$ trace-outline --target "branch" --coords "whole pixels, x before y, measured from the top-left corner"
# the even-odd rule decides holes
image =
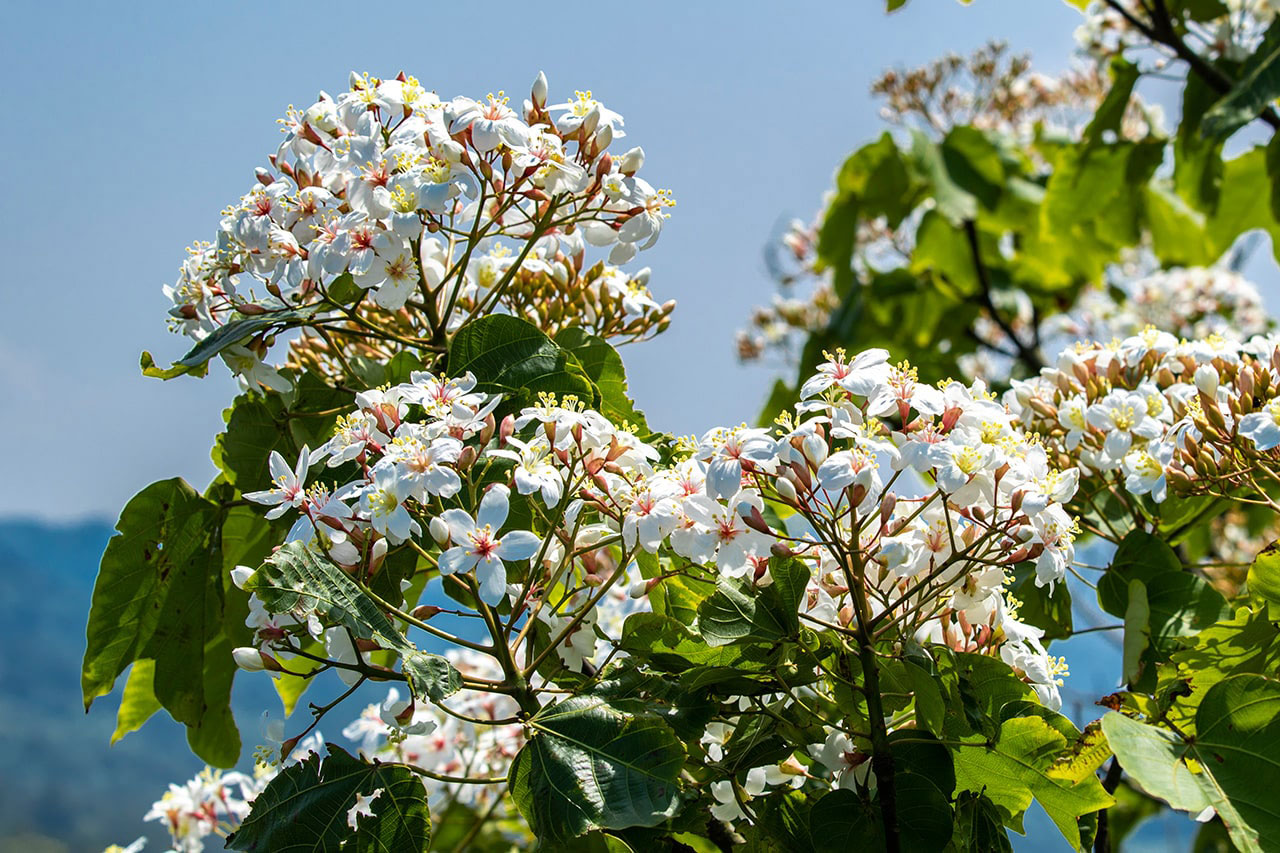
[[[991,298],[992,287],[987,269],[982,260],[976,225],[973,220],[965,220],[963,228],[968,242],[973,263],[981,290],[978,301],[1005,335],[1009,338],[1017,350],[1018,359],[1033,374],[1038,373],[1044,363],[1037,350],[1023,342],[1012,327],[997,310]]]

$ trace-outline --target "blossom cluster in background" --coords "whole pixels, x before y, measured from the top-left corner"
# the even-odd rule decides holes
[[[325,364],[340,355],[386,356],[385,341],[437,345],[469,318],[502,309],[529,317],[554,333],[558,321],[580,317],[590,330],[625,341],[642,339],[665,327],[672,305],[659,305],[648,292],[648,269],[629,274],[617,268],[657,241],[674,200],[638,176],[645,154],[637,146],[614,156],[609,149],[625,136],[623,118],[583,91],[563,103],[547,104],[547,82],[541,74],[519,112],[503,93],[444,101],[410,76],[382,79],[352,73],[349,90],[290,113],[281,121],[284,140],[247,193],[225,210],[215,240],[192,247],[175,284],[166,287],[173,326],[198,342],[237,319],[304,310],[314,328],[305,333],[294,361]],[[263,360],[274,339],[262,333],[220,353],[247,386],[287,389],[288,381]],[[608,248],[608,261],[587,265],[587,247]]]

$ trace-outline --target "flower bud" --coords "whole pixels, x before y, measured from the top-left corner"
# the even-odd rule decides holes
[[[470,468],[475,462],[478,456],[476,449],[471,446],[466,446],[459,455],[456,466],[459,471],[464,471]]]
[[[536,108],[540,109],[545,108],[548,90],[548,82],[544,72],[540,70],[531,88],[531,101]]]
[[[748,514],[741,514],[742,519],[746,525],[759,532],[772,536],[774,532],[770,527],[759,510],[753,506]]]
[[[369,565],[369,573],[372,574],[376,572],[387,555],[388,549],[388,541],[384,538],[379,538],[374,542],[370,552]]]
[[[415,618],[421,621],[428,621],[443,610],[436,605],[420,605],[413,610],[411,615]]]
[[[438,545],[443,546],[449,542],[450,536],[447,524],[443,520],[440,516],[434,516],[429,523],[429,530],[432,537]]]
[[[774,484],[776,492],[785,501],[792,503],[797,501],[798,495],[795,487],[788,478],[780,476],[776,479]]]
[[[496,422],[492,413],[488,413],[485,418],[483,427],[479,434],[479,440],[482,445],[486,445],[492,438],[494,434],[496,426]]]
[[[499,446],[505,446],[515,431],[515,416],[509,413],[502,421],[499,427],[498,433],[499,439]]]
[[[595,136],[595,147],[597,151],[603,151],[608,148],[613,140],[613,131],[611,125],[606,124],[601,126]]]
[[[618,162],[619,171],[626,175],[632,175],[639,171],[644,164],[645,156],[643,149],[638,146],[626,152]]]
[[[773,543],[770,550],[772,555],[782,558],[788,558],[794,555],[794,553],[789,546],[782,542],[778,541]]]
[[[601,114],[599,104],[594,104],[583,119],[581,127],[581,132],[586,136],[593,134],[599,125]]]
[[[257,648],[251,647],[236,647],[232,652],[234,661],[239,668],[243,670],[253,672],[265,670],[265,665],[263,661],[263,655]]]
[[[1194,375],[1194,381],[1197,388],[1203,393],[1211,397],[1215,395],[1219,385],[1219,374],[1217,369],[1211,364],[1204,364],[1197,368]]]
[[[231,578],[235,586],[240,589],[244,589],[245,585],[250,577],[255,573],[255,570],[247,566],[241,565],[237,565],[231,572]]]

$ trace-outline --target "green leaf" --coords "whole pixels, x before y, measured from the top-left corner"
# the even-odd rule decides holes
[[[154,645],[160,657],[155,660],[155,673],[174,676],[168,692],[182,707],[179,713],[193,721],[198,715],[199,695],[193,673],[198,677],[204,642],[203,621],[210,530],[214,525],[217,507],[197,494],[183,479],[172,479],[151,484],[128,501],[117,524],[118,535],[109,540],[96,581],[86,633],[87,646],[81,675],[86,709],[96,697],[107,694],[125,668]],[[184,689],[194,692],[184,700],[178,696]]]
[[[1155,576],[1165,573],[1177,573],[1182,570],[1182,564],[1176,553],[1159,537],[1141,530],[1135,529],[1125,536],[1114,555],[1110,566],[1098,583],[1098,600],[1103,610],[1117,617],[1124,617],[1128,602],[1128,589],[1131,581],[1136,579],[1148,584]]]
[[[1280,94],[1280,24],[1273,23],[1258,48],[1244,61],[1239,78],[1228,93],[1215,103],[1204,116],[1203,125],[1204,134],[1215,136],[1227,136],[1258,117]]]
[[[286,613],[298,608],[301,613],[315,609],[329,622],[344,626],[360,639],[372,639],[383,648],[397,652],[402,660],[402,668],[414,695],[439,700],[455,693],[461,686],[461,674],[442,657],[419,651],[394,625],[373,600],[340,568],[309,550],[301,542],[290,542],[270,556],[246,583],[246,590],[255,593],[270,612]]]
[[[1221,621],[1196,634],[1191,645],[1174,653],[1171,657],[1177,668],[1171,679],[1190,689],[1189,695],[1182,696],[1169,708],[1168,717],[1187,734],[1195,734],[1195,715],[1200,703],[1210,687],[1229,676],[1248,673],[1270,675],[1280,670],[1280,624],[1270,617],[1267,606],[1255,609],[1240,608],[1232,618]]]
[[[1037,586],[1034,562],[1027,561],[1014,566],[1013,580],[1008,590],[1018,602],[1018,619],[1044,631],[1046,640],[1061,639],[1071,636],[1073,628],[1071,595],[1067,584],[1059,583],[1052,586]]]
[[[1006,179],[1005,166],[996,147],[983,131],[963,124],[950,130],[940,144],[940,154],[948,176],[957,187],[973,196],[985,208],[992,211],[997,205]]]
[[[962,853],[1012,853],[1012,847],[998,811],[994,804],[985,796],[971,791],[960,793],[956,800],[953,842],[956,849]]]
[[[516,401],[531,401],[541,392],[575,396],[585,404],[594,407],[600,404],[599,393],[575,357],[528,321],[508,315],[488,315],[468,322],[454,336],[450,344],[447,360],[447,374],[455,377],[470,372],[477,378],[479,390],[502,394]]]
[[[1260,551],[1248,571],[1248,590],[1252,594],[1280,605],[1280,542],[1272,542]]]
[[[1144,189],[1144,201],[1148,230],[1151,236],[1153,250],[1163,263],[1187,266],[1205,266],[1211,264],[1217,256],[1205,233],[1206,220],[1203,214],[1190,208],[1181,197],[1153,184]]]
[[[945,711],[941,690],[931,674],[913,663],[907,663],[906,669],[913,688],[917,724],[921,724],[929,731],[938,736],[942,736]]]
[[[214,461],[224,473],[228,481],[242,492],[250,492],[270,487],[269,459],[273,450],[281,451],[291,469],[296,461],[296,450],[291,450],[283,441],[284,435],[272,409],[259,394],[245,394],[237,397],[233,405],[226,413],[227,429],[217,437],[213,455]],[[281,410],[277,398],[276,411]]]
[[[199,342],[185,355],[175,363],[174,367],[183,367],[191,370],[207,363],[210,359],[229,347],[237,344],[254,335],[276,326],[286,328],[301,325],[318,311],[320,306],[316,305],[298,309],[292,309],[241,317],[220,326]]]
[[[680,804],[678,780],[685,758],[684,748],[670,728],[655,715],[622,713],[596,697],[573,697],[542,709],[527,722],[532,734],[513,761],[508,776],[511,794],[519,810],[541,840],[565,840],[596,829],[621,829],[638,826],[655,826],[674,815]]]
[[[1086,127],[1082,138],[1092,143],[1103,142],[1103,133],[1119,134],[1123,117],[1129,103],[1133,88],[1140,75],[1137,66],[1119,54],[1111,59],[1110,68],[1111,84],[1105,97],[1096,110],[1094,116]]]
[[[154,695],[153,684],[155,666],[153,660],[141,659],[134,662],[130,671],[117,713],[117,724],[109,742],[113,745],[127,734],[136,731],[162,707]]]
[[[1272,237],[1273,254],[1280,250],[1280,227],[1272,210],[1270,192],[1264,192],[1259,189],[1269,186],[1266,149],[1259,145],[1223,164],[1220,195],[1215,209],[1208,223],[1208,233],[1216,252],[1224,253],[1231,248],[1240,235],[1254,229],[1263,229]]]
[[[1014,717],[1002,723],[997,741],[992,746],[977,735],[964,738],[966,744],[953,750],[958,790],[984,794],[1001,812],[1006,824],[1021,831],[1021,817],[1034,798],[1038,801],[1072,847],[1078,851],[1082,848],[1077,820],[1082,816],[1110,807],[1115,801],[1102,787],[1096,776],[1090,775],[1078,782],[1056,777],[1049,772],[1055,761],[1067,748],[1066,738],[1040,717]]]
[[[334,744],[327,744],[328,756],[322,760],[314,752],[302,761],[284,768],[253,801],[251,811],[237,830],[226,840],[227,849],[242,851],[335,851],[357,851],[361,853],[411,853],[428,849],[431,831],[425,788],[417,775],[404,766],[360,761]],[[347,815],[361,797],[368,797],[379,791],[369,804],[372,815],[361,815],[354,830],[348,826]]]
[[[1188,75],[1183,92],[1180,121],[1174,141],[1174,166],[1173,179],[1176,192],[1195,210],[1207,215],[1217,209],[1223,175],[1222,138],[1203,135],[1201,125],[1204,114],[1219,95],[1197,75]]]
[[[929,185],[936,203],[936,209],[953,228],[977,216],[978,202],[974,195],[959,185],[952,177],[940,147],[921,132],[913,130],[911,155],[915,164]]]
[[[855,850],[879,851],[885,848],[884,834],[878,807],[864,800],[851,790],[842,788],[828,792],[812,805],[809,817],[809,834],[818,853],[843,853]]]
[[[799,634],[798,604],[809,578],[809,571],[800,561],[771,558],[770,567],[774,583],[760,588],[745,580],[722,578],[715,593],[702,602],[698,609],[698,629],[704,640],[712,647],[722,646],[749,638],[757,642],[774,643]]]
[[[629,424],[636,428],[637,434],[646,439],[651,433],[644,415],[636,409],[629,396],[625,369],[621,356],[607,341],[578,327],[569,327],[556,334],[554,342],[573,354],[600,393],[601,403],[600,412],[617,425]]]
[[[1280,834],[1280,807],[1272,793],[1280,788],[1280,764],[1275,757],[1280,751],[1280,682],[1257,675],[1235,675],[1210,687],[1196,714],[1197,736],[1189,743],[1174,733],[1135,721],[1114,711],[1104,716],[1102,725],[1123,767],[1148,793],[1169,803],[1172,807],[1195,814],[1212,805],[1227,826],[1234,844],[1243,851],[1264,851]]]
[[[166,380],[189,374],[199,377],[207,375],[207,362],[194,368],[177,365],[166,368],[161,368],[157,366],[151,353],[143,350],[140,357],[140,367],[144,376]]]
[[[97,579],[86,634],[87,640],[82,679],[86,706],[111,690],[118,675],[134,660],[151,660],[150,693],[175,719],[187,726],[189,744],[207,763],[231,767],[238,758],[241,745],[230,707],[231,684],[236,670],[229,637],[244,632],[245,607],[228,608],[229,576],[224,573],[221,555],[221,525],[225,516],[215,503],[196,494],[185,481],[174,479],[151,484],[127,503],[117,525],[120,534],[109,541]],[[137,705],[130,713],[141,714],[145,708],[145,665],[128,697]]]
[[[1130,581],[1127,606],[1124,621],[1124,634],[1122,660],[1122,679],[1127,684],[1135,684],[1140,677],[1141,657],[1151,639],[1150,620],[1151,615],[1146,587],[1141,580],[1135,578]]]
[[[621,645],[625,651],[646,661],[652,666],[666,672],[683,672],[694,667],[744,668],[744,650],[737,644],[713,647],[693,633],[688,626],[670,617],[655,613],[639,612],[629,615],[624,623]]]

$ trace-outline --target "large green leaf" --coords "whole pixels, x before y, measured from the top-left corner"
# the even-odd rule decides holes
[[[1258,675],[1236,675],[1211,686],[1196,712],[1197,734],[1190,742],[1170,731],[1140,723],[1113,711],[1103,718],[1103,727],[1123,767],[1148,793],[1168,802],[1172,807],[1196,814],[1211,805],[1227,826],[1234,844],[1243,851],[1269,850],[1280,835],[1280,803],[1274,795],[1280,785],[1280,682]]]
[[[769,565],[774,582],[762,588],[742,579],[722,579],[713,595],[704,600],[698,609],[698,631],[711,647],[728,645],[744,638],[769,644],[796,635],[799,630],[798,605],[809,576],[808,568],[798,561],[772,558]]]
[[[316,609],[328,622],[344,626],[361,639],[372,639],[384,648],[400,654],[403,669],[414,695],[439,700],[455,693],[461,686],[461,674],[442,657],[419,651],[395,626],[372,599],[339,567],[307,549],[301,542],[290,542],[270,556],[246,584],[246,590],[256,594],[270,612],[287,613],[297,608],[300,612]]]
[[[196,494],[183,480],[173,479],[152,484],[128,502],[116,527],[120,534],[109,541],[95,586],[86,635],[82,682],[86,706],[111,690],[117,677],[131,662],[146,661],[126,689],[128,703],[118,721],[117,737],[140,726],[155,701],[188,727],[188,740],[197,754],[213,765],[230,766],[239,758],[240,741],[230,709],[230,690],[235,671],[230,636],[243,631],[244,607],[228,610],[229,577],[224,573],[221,555],[221,528],[225,515],[216,503]]]
[[[447,360],[447,372],[451,377],[470,372],[477,378],[479,389],[521,400],[532,400],[541,392],[575,396],[584,403],[594,407],[600,404],[599,393],[576,358],[528,321],[508,315],[488,315],[468,322],[454,336],[450,344]]]
[[[824,795],[811,807],[809,817],[809,834],[813,841],[815,849],[824,853],[841,853],[854,850],[881,851],[885,846],[883,827],[878,806],[864,800],[850,789],[836,789]]]
[[[213,458],[228,480],[243,493],[269,488],[271,480],[269,469],[269,457],[273,450],[281,451],[291,469],[294,464],[297,452],[284,444],[283,421],[278,421],[272,407],[259,394],[245,394],[237,397],[232,407],[225,414],[227,429],[218,436],[213,452]],[[276,399],[275,410],[281,409]]]
[[[1078,781],[1051,772],[1056,760],[1067,752],[1067,738],[1040,716],[1012,717],[1002,723],[997,741],[992,745],[979,736],[966,737],[964,745],[953,749],[958,790],[984,794],[1001,812],[1006,824],[1021,831],[1021,817],[1034,798],[1038,801],[1072,847],[1078,850],[1082,848],[1078,818],[1109,807],[1115,802],[1094,775],[1088,774]]]
[[[620,426],[627,423],[634,427],[641,438],[647,438],[650,433],[644,414],[636,409],[628,394],[627,380],[624,365],[620,355],[607,341],[578,327],[571,327],[561,331],[554,339],[555,343],[572,353],[599,391],[601,399],[601,413]]]
[[[426,793],[420,778],[407,767],[359,760],[332,743],[327,745],[328,756],[322,760],[314,752],[302,761],[284,768],[253,801],[250,813],[225,844],[231,850],[273,853],[280,851],[331,853],[350,851],[361,853],[411,853],[428,849],[431,832]],[[349,824],[348,815],[358,802],[363,798],[372,814],[361,814],[354,829]]]
[[[1227,677],[1239,674],[1273,675],[1280,671],[1280,624],[1272,617],[1266,606],[1254,608],[1240,608],[1233,617],[1221,621],[1196,634],[1188,643],[1187,647],[1170,656],[1177,670],[1166,676],[1169,684],[1187,688],[1168,711],[1168,718],[1189,735],[1196,732],[1196,711],[1210,687]]]
[[[170,649],[187,658],[177,667],[157,665],[157,669],[186,669],[175,674],[183,685],[191,683],[192,663],[201,660],[204,636],[201,626],[208,565],[209,533],[215,522],[216,507],[196,493],[184,480],[172,479],[151,484],[128,501],[117,524],[118,535],[109,540],[95,585],[87,629],[87,645],[82,672],[82,684],[86,706],[111,690],[116,678],[130,663],[141,657],[157,632],[162,636],[157,651],[167,655]],[[174,617],[193,620],[194,624],[175,624]]]
[[[579,695],[545,708],[527,722],[532,734],[511,765],[508,778],[511,794],[520,811],[541,840],[563,840],[594,830],[656,825],[673,816],[681,802],[678,780],[685,758],[684,746],[667,725],[655,715],[623,713],[597,698]]]
[[[1214,104],[1204,116],[1203,129],[1206,134],[1214,136],[1228,135],[1259,116],[1280,94],[1280,24],[1273,24],[1261,44],[1245,61],[1241,69],[1241,75],[1230,91]]]

